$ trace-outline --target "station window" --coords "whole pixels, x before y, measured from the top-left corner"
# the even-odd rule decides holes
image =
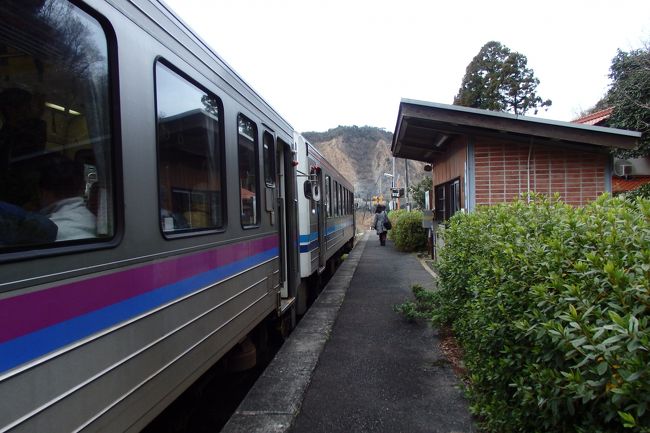
[[[51,0],[47,2],[0,1],[0,142],[0,250],[54,245],[64,241],[105,240],[115,234],[113,188],[114,183],[111,124],[111,100],[109,88],[109,49],[106,35],[98,20],[66,0]]]
[[[258,167],[258,153],[257,126],[253,121],[240,114],[238,117],[238,149],[239,171],[240,200],[241,210],[241,223],[243,227],[248,227],[257,225],[259,220]]]
[[[263,136],[263,153],[264,171],[264,175],[265,183],[267,187],[275,187],[275,144],[273,136],[269,133],[265,132]]]
[[[437,221],[441,221],[442,222],[452,217],[455,213],[461,209],[460,202],[460,179],[455,179],[455,180],[438,185],[436,185],[434,190],[435,200],[435,213]]]
[[[221,103],[217,97],[189,80],[160,60],[156,65],[156,96],[158,127],[158,160],[160,223],[162,231],[167,234],[199,230],[210,230],[222,228],[224,224],[224,201],[222,172],[223,144],[222,136]]]

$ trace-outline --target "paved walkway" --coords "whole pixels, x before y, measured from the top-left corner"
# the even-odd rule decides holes
[[[456,377],[439,349],[436,331],[424,323],[408,323],[391,309],[411,296],[410,287],[415,283],[432,287],[432,277],[413,255],[397,252],[389,240],[386,247],[380,247],[376,234],[370,233],[358,244],[285,344],[221,433],[244,432],[334,433],[379,432],[430,433],[475,432],[474,427]]]

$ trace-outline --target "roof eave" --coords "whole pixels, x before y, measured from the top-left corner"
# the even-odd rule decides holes
[[[612,148],[635,148],[641,135],[639,132],[543,119],[457,106],[403,99],[400,104],[396,128],[391,149],[395,156],[404,157],[406,145],[404,141],[410,121],[417,120],[419,128],[430,128],[433,134],[455,134],[474,135],[502,133],[520,136],[527,136],[556,142]],[[428,162],[424,157],[417,160]]]

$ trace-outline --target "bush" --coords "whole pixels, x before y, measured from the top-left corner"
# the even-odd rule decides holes
[[[410,321],[414,321],[418,319],[426,319],[430,318],[437,303],[437,292],[427,290],[419,284],[414,284],[411,288],[414,297],[414,301],[407,301],[402,304],[394,305],[393,310],[403,316]]]
[[[574,208],[554,199],[532,196],[532,200],[481,208],[471,214],[457,213],[444,231],[445,247],[441,249],[438,266],[440,291],[432,315],[435,322],[450,324],[463,347],[470,378],[468,393],[472,409],[488,432],[620,432],[624,427],[636,432],[650,432],[650,355],[650,331],[648,327],[648,309],[650,305],[650,201],[641,199],[634,201],[604,196],[585,208]]]
[[[389,218],[392,224],[392,228],[389,232],[389,236],[394,242],[397,249],[401,251],[418,251],[426,249],[426,233],[422,226],[422,221],[423,215],[421,211],[416,211],[396,210],[389,213]]]
[[[630,200],[636,200],[637,198],[641,198],[650,199],[650,183],[643,185],[638,188],[627,193],[625,193],[625,197]]]

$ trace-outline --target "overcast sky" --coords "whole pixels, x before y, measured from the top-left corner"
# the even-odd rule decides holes
[[[579,0],[496,0],[490,1],[442,0],[164,0],[181,18],[298,131],[323,131],[341,125],[375,126],[394,131],[400,98],[406,98],[450,104],[458,90],[468,64],[486,42],[495,40],[525,55],[540,82],[538,94],[553,101],[552,107],[538,116],[569,122],[581,111],[592,107],[607,91],[609,66],[618,48],[628,52],[650,41],[650,0],[589,1]]]

